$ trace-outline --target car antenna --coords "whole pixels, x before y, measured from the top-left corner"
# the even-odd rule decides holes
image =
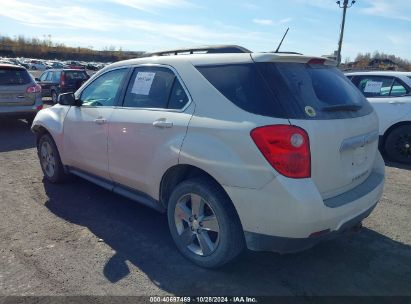
[[[277,48],[274,53],[278,53],[281,46],[285,38],[288,33],[289,29],[289,27],[288,27],[279,44]]]

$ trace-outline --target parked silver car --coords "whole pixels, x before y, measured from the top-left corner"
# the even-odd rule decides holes
[[[41,88],[34,80],[25,68],[16,65],[4,64],[0,64],[0,117],[11,117],[25,119],[30,123],[31,123],[38,111],[43,108],[43,104],[41,94]]]

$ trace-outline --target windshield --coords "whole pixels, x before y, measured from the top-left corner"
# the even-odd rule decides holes
[[[7,68],[1,67],[0,70],[0,85],[23,85],[32,82],[32,80],[29,74],[25,69]]]

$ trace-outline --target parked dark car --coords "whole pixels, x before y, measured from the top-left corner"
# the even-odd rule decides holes
[[[43,104],[41,96],[41,87],[37,84],[24,67],[16,65],[6,64],[0,64],[0,118],[7,117],[21,119],[25,119],[31,124],[37,112],[43,108]]]
[[[68,61],[67,63],[66,61],[66,66],[67,64],[68,68],[72,69],[76,69],[85,70],[86,69],[86,65],[82,64],[81,62],[75,61]]]
[[[57,99],[59,94],[69,92],[75,92],[85,81],[89,79],[89,75],[84,70],[70,69],[52,69],[44,72],[36,81],[41,85],[43,97],[51,97],[53,102],[53,103],[57,103]]]

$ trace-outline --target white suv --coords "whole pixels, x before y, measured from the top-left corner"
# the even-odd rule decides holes
[[[241,47],[205,49],[205,54],[188,54],[180,55],[154,56],[115,63],[96,73],[74,94],[60,94],[59,104],[42,111],[37,115],[32,128],[38,139],[38,154],[45,177],[51,182],[61,182],[68,173],[77,175],[128,198],[167,213],[171,234],[178,248],[185,257],[202,267],[218,267],[233,259],[244,249],[292,252],[308,248],[321,240],[328,239],[355,226],[371,213],[382,195],[384,180],[384,163],[378,151],[378,118],[372,107],[348,79],[326,59],[290,54],[268,53],[251,53]]]

